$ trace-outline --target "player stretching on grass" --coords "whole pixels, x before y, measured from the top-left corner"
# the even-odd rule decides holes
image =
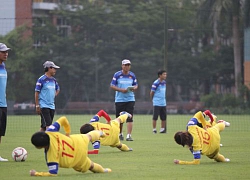
[[[120,128],[120,124],[125,122],[128,118],[132,118],[132,115],[126,112],[121,112],[119,117],[113,120],[112,121],[110,117],[104,110],[100,110],[90,121],[89,123],[82,125],[80,129],[80,133],[85,134],[90,132],[94,130],[100,130],[104,132],[105,133],[105,137],[101,137],[100,140],[92,140],[92,142],[94,150],[88,151],[88,154],[98,154],[99,152],[100,144],[104,146],[108,146],[115,147],[122,151],[132,151],[132,148],[129,148],[126,144],[122,144],[120,141],[119,136]],[[106,119],[107,123],[100,123],[99,121],[100,117],[104,117]]]
[[[211,159],[213,159],[218,162],[229,162],[230,160],[226,158],[222,155],[219,153],[220,147],[220,131],[224,130],[225,126],[227,123],[225,121],[221,120],[220,119],[219,123],[209,128],[206,128],[206,123],[207,125],[205,118],[206,114],[210,119],[212,123],[214,120],[212,115],[210,111],[208,110],[203,113],[200,111],[194,115],[194,117],[190,119],[187,125],[187,131],[180,131],[175,134],[174,138],[177,144],[184,146],[187,146],[192,153],[194,157],[194,161],[183,161],[175,159],[174,162],[176,164],[200,164],[200,161],[201,155],[205,155]],[[198,127],[202,124],[204,128]]]
[[[68,168],[72,168],[77,171],[83,173],[89,170],[95,173],[104,173],[111,172],[111,169],[107,168],[104,168],[100,165],[91,161],[87,155],[89,141],[94,141],[105,135],[102,131],[93,131],[86,134],[75,134],[69,136],[70,132],[70,126],[68,121],[66,117],[61,117],[54,123],[45,131],[41,131],[34,134],[31,139],[32,144],[39,149],[45,148],[45,157],[47,165],[49,169],[49,172],[37,172],[34,170],[30,170],[30,176],[56,176],[58,172],[58,167]],[[66,133],[66,135],[60,133],[60,127],[63,126]]]
[[[223,120],[218,120],[217,122],[217,116],[216,116],[213,114],[208,110],[207,110],[203,112],[204,116],[201,116],[200,115],[201,112],[200,111],[195,114],[194,116],[197,120],[198,121],[197,125],[200,127],[205,129],[210,128],[214,126],[218,123],[220,123],[224,121],[225,125],[225,127],[229,127],[230,125],[230,123]],[[209,118],[209,119],[207,122],[204,117],[205,116],[208,116]],[[221,147],[224,145],[220,144]]]

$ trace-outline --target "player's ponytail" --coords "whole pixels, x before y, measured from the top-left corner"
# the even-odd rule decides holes
[[[193,139],[190,133],[186,131],[185,132],[181,131],[180,131],[176,133],[174,137],[175,140],[177,144],[182,145],[184,147],[185,145],[189,145],[187,146],[191,147],[193,140]]]

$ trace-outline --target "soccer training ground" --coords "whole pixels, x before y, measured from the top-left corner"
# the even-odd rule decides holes
[[[66,169],[60,168],[58,177],[49,177],[53,179],[68,180],[88,179],[103,180],[137,180],[190,179],[210,179],[224,180],[233,179],[249,179],[250,173],[249,169],[250,165],[249,154],[250,151],[249,144],[250,115],[217,115],[219,119],[223,119],[230,122],[231,126],[225,129],[221,134],[221,142],[223,145],[220,152],[232,161],[228,163],[217,163],[202,155],[201,165],[174,165],[173,159],[192,160],[193,156],[188,149],[180,146],[175,143],[173,137],[175,132],[181,130],[185,130],[186,123],[193,115],[168,115],[167,125],[167,134],[152,134],[152,119],[151,115],[134,115],[133,142],[122,141],[135,150],[131,152],[122,152],[115,148],[101,146],[100,151],[98,155],[89,155],[91,160],[100,164],[104,167],[108,167],[112,169],[112,173],[95,174],[89,171],[83,174],[70,169]],[[39,129],[40,123],[40,117],[35,115],[13,116],[9,115],[8,120],[6,136],[2,138],[2,142],[0,145],[0,155],[5,158],[9,158],[9,162],[0,162],[0,180],[24,180],[38,178],[29,176],[29,170],[34,169],[38,171],[48,171],[45,161],[43,150],[36,149],[30,142],[31,135]],[[81,125],[89,121],[92,115],[67,115],[73,133],[78,133]],[[11,153],[14,148],[20,146],[24,147],[28,152],[28,159],[24,162],[14,162],[11,158]],[[157,123],[158,131],[160,126],[160,119]],[[124,126],[124,133],[126,136],[126,126]],[[60,116],[56,115],[55,120]],[[110,116],[114,119],[114,114]],[[103,118],[100,122],[105,122]],[[91,143],[89,148],[92,148]]]

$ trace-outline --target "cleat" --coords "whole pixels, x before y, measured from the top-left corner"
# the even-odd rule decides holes
[[[5,159],[0,156],[0,162],[7,162],[8,160],[9,159]]]
[[[104,171],[104,173],[108,173],[113,171],[109,168],[105,168]]]
[[[122,142],[124,139],[123,135],[121,134],[120,133],[119,138]]]
[[[127,114],[128,116],[128,118],[132,118],[132,115],[129,113],[125,111],[120,112],[120,115]]]
[[[133,149],[131,148],[129,148],[129,151],[133,151]]]
[[[226,127],[229,127],[230,125],[230,123],[226,121],[222,120],[220,120],[216,123],[224,123]]]
[[[220,144],[220,147],[224,146],[222,145],[224,144]]]
[[[153,130],[153,134],[157,134],[157,130]]]
[[[130,136],[126,138],[126,141],[133,141],[132,137]]]
[[[225,157],[225,162],[230,162],[230,159],[226,158]]]
[[[226,127],[229,127],[230,125],[230,123],[226,121],[224,121]]]
[[[160,133],[166,133],[166,129],[162,129],[161,128]]]

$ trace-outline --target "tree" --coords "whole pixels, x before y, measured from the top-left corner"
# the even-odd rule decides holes
[[[3,42],[6,42],[11,49],[8,60],[6,64],[7,69],[8,73],[8,84],[7,99],[17,102],[31,101],[30,95],[34,93],[34,76],[33,72],[35,65],[34,61],[32,59],[38,55],[31,51],[32,49],[32,43],[31,38],[23,38],[23,33],[27,32],[27,27],[21,26],[8,34],[3,38]]]
[[[60,28],[52,25],[50,17],[34,18],[32,30],[33,40],[23,41],[18,33],[11,33],[4,38],[14,49],[10,57],[12,61],[9,73],[11,86],[8,86],[14,100],[20,102],[34,99],[34,83],[43,72],[42,64],[47,60],[53,61],[61,67],[57,72],[56,76],[61,88],[61,94],[56,98],[58,108],[64,108],[68,101],[113,101],[114,93],[109,87],[113,73],[120,69],[122,59],[129,58],[132,62],[132,70],[136,73],[140,87],[136,95],[138,100],[149,101],[149,93],[152,81],[156,78],[158,69],[164,68],[164,12],[166,5],[168,9],[168,28],[173,30],[168,31],[168,62],[167,66],[168,76],[168,101],[189,100],[192,92],[199,94],[210,93],[211,87],[203,88],[218,76],[224,77],[232,71],[231,63],[233,59],[231,53],[231,47],[223,46],[215,52],[208,42],[211,32],[207,25],[195,24],[195,17],[197,4],[193,5],[194,1],[170,0],[131,0],[127,1],[117,0],[100,0],[96,1],[79,1],[81,6],[76,6],[73,11],[63,4],[57,11],[50,11],[57,15],[58,19],[52,20],[62,20],[67,23],[69,35],[65,37]],[[230,34],[231,30],[224,28],[223,34]],[[225,27],[229,25],[225,23],[220,23]],[[26,93],[20,96],[21,90]]]
[[[240,0],[206,0],[201,4],[200,9],[201,11],[206,11],[206,13],[209,9],[210,14],[211,15],[207,16],[203,14],[203,21],[206,16],[208,20],[209,19],[210,24],[213,26],[216,44],[217,47],[219,42],[218,36],[219,37],[218,32],[221,27],[224,27],[221,25],[225,24],[225,19],[227,24],[232,24],[231,29],[232,27],[232,32],[231,36],[233,37],[234,55],[234,65],[235,87],[235,96],[238,97],[239,95],[239,90],[240,86],[242,83],[242,76],[243,78],[242,69],[242,45],[243,47],[241,36],[242,31],[241,14],[242,7],[244,7],[243,3],[241,8]],[[202,15],[198,13],[198,15],[200,15],[201,16]],[[206,22],[208,21],[204,21],[202,22]]]

